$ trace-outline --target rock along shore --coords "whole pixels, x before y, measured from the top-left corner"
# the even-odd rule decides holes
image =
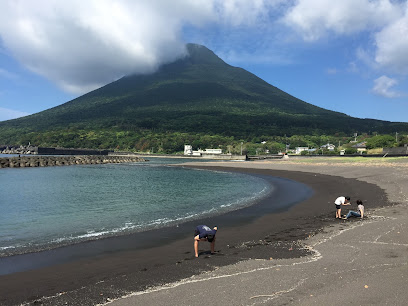
[[[136,162],[140,162],[147,161],[143,158],[132,156],[122,156],[90,155],[76,155],[74,156],[32,156],[10,157],[6,157],[0,158],[0,168],[13,168],[36,167],[58,166],[71,165],[96,164],[121,163]]]

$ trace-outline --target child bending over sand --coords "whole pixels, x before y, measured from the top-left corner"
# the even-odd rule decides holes
[[[217,226],[216,226],[212,229],[205,225],[200,225],[196,227],[194,235],[194,245],[195,257],[198,257],[198,247],[199,241],[207,241],[211,243],[211,254],[214,254],[215,250],[215,237],[217,230]]]
[[[336,219],[341,219],[341,205],[351,205],[350,202],[350,197],[348,196],[341,196],[336,199],[334,203],[335,203],[336,209]]]

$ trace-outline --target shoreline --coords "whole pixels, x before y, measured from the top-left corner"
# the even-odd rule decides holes
[[[5,294],[0,294],[0,304],[11,305],[20,303],[24,301],[41,302],[45,305],[56,305],[74,301],[82,305],[92,305],[106,302],[133,292],[175,281],[213,270],[221,266],[226,266],[254,258],[262,259],[299,258],[311,254],[299,241],[313,236],[324,228],[341,221],[334,220],[333,202],[336,196],[346,192],[354,199],[360,197],[372,203],[379,198],[386,198],[384,191],[375,185],[353,179],[295,171],[245,168],[235,168],[219,167],[217,162],[216,169],[259,175],[276,176],[307,184],[315,191],[312,196],[289,210],[273,214],[267,214],[247,224],[232,224],[225,226],[218,222],[219,230],[217,235],[216,254],[212,256],[208,254],[209,246],[204,243],[199,245],[202,253],[199,259],[193,261],[192,240],[187,232],[179,240],[156,247],[142,250],[117,252],[35,270],[1,276],[0,281]],[[20,291],[22,282],[25,286],[24,294]],[[163,233],[163,241],[167,240],[166,233]],[[206,164],[203,169],[213,168]],[[226,223],[228,214],[222,218]],[[266,198],[264,204],[272,199]],[[193,168],[201,168],[196,164]],[[381,206],[388,203],[382,202]]]
[[[72,243],[46,247],[42,248],[33,248],[24,252],[8,253],[5,250],[0,257],[0,275],[5,275],[35,269],[52,265],[58,263],[64,263],[73,261],[73,258],[84,258],[103,255],[105,249],[109,249],[110,252],[116,252],[131,251],[159,246],[162,242],[158,243],[163,231],[168,235],[180,237],[185,236],[189,236],[191,229],[195,227],[197,222],[206,223],[222,224],[225,226],[234,226],[235,224],[248,223],[266,214],[288,209],[311,195],[313,191],[305,185],[289,180],[284,180],[270,176],[250,174],[251,176],[261,179],[270,185],[270,190],[264,195],[253,200],[246,205],[238,207],[229,211],[203,216],[193,220],[175,221],[161,227],[148,229],[140,231],[124,233],[94,239],[79,241]],[[275,197],[273,205],[265,205],[265,199]],[[297,194],[290,194],[291,189],[297,189]],[[171,166],[181,167],[177,164]]]

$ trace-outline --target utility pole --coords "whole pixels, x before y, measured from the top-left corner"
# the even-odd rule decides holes
[[[396,134],[395,138],[396,136],[396,142],[398,142],[398,132],[394,133]]]
[[[241,154],[242,156],[243,146],[243,142],[241,142]]]

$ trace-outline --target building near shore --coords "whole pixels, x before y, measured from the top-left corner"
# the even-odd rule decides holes
[[[184,155],[190,156],[194,156],[213,155],[221,155],[222,153],[222,149],[207,149],[203,150],[199,149],[196,151],[193,150],[191,145],[185,145],[184,148]]]
[[[366,142],[361,142],[359,143],[354,145],[351,147],[356,149],[358,153],[362,154],[367,151]]]
[[[310,150],[309,149],[309,147],[296,147],[295,150],[295,154],[301,154],[301,152],[306,151]]]
[[[330,151],[334,151],[336,147],[335,145],[328,143],[326,144],[321,146],[320,148],[322,149],[326,149]]]

